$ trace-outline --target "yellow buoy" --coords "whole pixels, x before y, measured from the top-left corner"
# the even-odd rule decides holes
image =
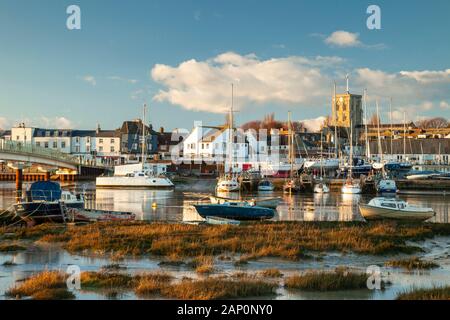
[[[152,203],[152,208],[156,209],[157,207],[157,203],[155,202]]]

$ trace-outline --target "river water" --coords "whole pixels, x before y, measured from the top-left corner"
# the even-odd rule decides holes
[[[185,221],[201,220],[192,204],[209,201],[208,196],[214,192],[214,180],[197,180],[192,183],[180,185],[174,190],[127,190],[95,189],[95,183],[91,182],[66,184],[62,187],[75,192],[84,192],[86,196],[86,207],[90,209],[98,209],[133,212],[139,220]],[[339,193],[321,194],[298,194],[290,195],[279,192],[261,192],[257,193],[241,195],[237,193],[219,195],[233,198],[246,197],[250,198],[281,197],[282,200],[273,219],[283,221],[291,220],[302,221],[357,221],[363,219],[359,212],[358,203],[368,203],[373,196],[369,195],[343,195]],[[396,196],[418,206],[432,207],[436,212],[436,216],[429,222],[449,223],[448,215],[450,206],[450,195],[414,194],[403,194]],[[7,209],[15,200],[14,183],[0,183],[0,209]]]
[[[78,192],[85,192],[87,198],[86,207],[91,208],[133,212],[141,220],[178,221],[190,221],[200,219],[191,204],[208,200],[208,195],[214,191],[214,181],[198,181],[179,186],[174,190],[96,190],[93,182],[66,184],[62,188]],[[381,268],[382,275],[391,281],[392,285],[385,290],[356,290],[332,292],[306,292],[284,289],[282,280],[275,296],[266,297],[272,299],[394,299],[398,293],[413,287],[430,287],[450,284],[450,237],[437,237],[417,244],[425,250],[418,257],[438,263],[440,268],[419,273],[406,271],[402,269]],[[112,263],[107,257],[75,255],[70,254],[58,246],[45,244],[34,244],[25,251],[8,253],[0,253],[0,300],[5,298],[4,294],[7,289],[35,272],[46,270],[66,270],[68,265],[76,264],[84,271],[99,270],[102,266]],[[274,220],[323,221],[352,221],[363,220],[358,210],[358,203],[367,203],[372,196],[361,195],[345,196],[335,193],[322,195],[306,194],[288,196],[279,192],[244,195],[250,197],[265,197],[278,196],[283,198]],[[371,265],[383,266],[386,260],[407,257],[403,255],[377,256],[369,256],[346,253],[328,252],[320,255],[320,260],[313,259],[294,262],[268,258],[252,261],[242,267],[235,267],[232,262],[216,260],[217,274],[231,274],[237,271],[242,271],[251,273],[270,268],[277,268],[285,275],[307,270],[331,270],[342,265],[363,272]],[[160,267],[158,258],[146,257],[138,259],[127,258],[119,263],[126,267],[126,272],[137,273],[164,269],[178,278],[186,276],[193,278],[200,276],[187,267]],[[434,208],[437,214],[430,222],[448,223],[448,214],[450,203],[450,196],[428,195],[401,195],[400,198],[415,204]],[[15,201],[14,183],[0,183],[0,208],[6,209]],[[81,291],[74,292],[79,299],[107,299],[104,294]],[[118,296],[119,299],[138,299],[133,293],[128,292]],[[3,266],[6,261],[15,262],[15,266]]]

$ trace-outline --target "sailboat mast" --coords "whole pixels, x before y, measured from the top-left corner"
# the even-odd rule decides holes
[[[393,131],[392,114],[392,97],[390,97],[390,153],[392,158],[393,150]]]
[[[337,113],[337,109],[336,90],[336,83],[334,80],[334,90],[333,97],[334,105],[332,110],[334,110],[334,126],[335,144],[335,151],[336,157],[337,159],[339,155],[338,152],[338,145],[337,126],[337,121],[338,117]]]
[[[353,160],[353,133],[352,120],[350,119],[350,154],[349,160],[350,170],[349,168],[350,178],[354,177],[353,176],[352,174]]]
[[[376,100],[377,119],[377,131],[378,145],[378,149],[380,156],[380,162],[383,162],[383,153],[381,141],[380,130],[380,124],[379,109],[378,100]]]
[[[229,170],[232,174],[233,152],[234,154],[233,145],[233,124],[234,118],[233,120],[233,115],[234,109],[233,111],[234,105],[234,85],[232,82],[231,87],[231,105],[229,119]]]
[[[364,109],[364,116],[365,128],[365,132],[366,158],[369,159],[370,159],[371,156],[370,151],[370,145],[368,139],[367,117],[367,89],[364,89],[363,97]]]
[[[404,111],[404,129],[403,146],[403,161],[406,161],[406,114]]]
[[[142,147],[141,145],[142,153],[142,170],[144,170],[145,158],[145,147],[146,143],[145,134],[145,127],[146,109],[146,104],[144,103],[143,107],[143,111],[142,128]]]
[[[290,170],[290,176],[292,179],[293,175],[293,152],[293,141],[291,123],[291,113],[292,112],[288,111],[288,136],[289,152]]]

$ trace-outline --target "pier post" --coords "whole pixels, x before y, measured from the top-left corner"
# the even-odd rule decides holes
[[[16,171],[16,200],[19,201],[22,195],[23,174],[23,169],[21,168],[17,168]]]
[[[45,176],[44,180],[46,181],[50,181],[50,173],[48,170],[46,173],[45,171]]]

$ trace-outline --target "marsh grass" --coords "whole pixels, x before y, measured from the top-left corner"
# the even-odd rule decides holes
[[[428,289],[423,289],[413,288],[409,290],[402,292],[397,295],[396,299],[399,300],[450,300],[450,286],[443,287],[436,287]]]
[[[259,280],[241,278],[237,281],[228,279],[206,278],[208,279],[193,281],[183,281],[165,288],[162,290],[162,294],[167,297],[186,300],[205,300],[226,299],[252,297],[267,296],[275,293],[276,284]]]
[[[161,272],[157,273],[149,274],[142,275],[138,277],[136,283],[135,292],[137,295],[144,296],[156,295],[161,294],[161,291],[169,286],[173,278],[170,274]]]
[[[92,290],[99,289],[127,289],[132,288],[134,284],[134,280],[132,276],[125,274],[114,272],[99,271],[101,272],[83,272],[81,275],[81,283],[82,289]]]
[[[53,294],[60,296],[66,295],[67,297],[71,295],[68,293],[62,293],[64,290],[67,291],[67,288],[65,280],[65,275],[60,272],[56,271],[43,271],[43,272],[33,275],[25,280],[21,283],[5,292],[6,296],[19,298],[28,297],[38,298],[47,297]]]
[[[200,256],[238,255],[253,259],[264,257],[275,257],[296,261],[309,257],[307,252],[316,252],[335,251],[377,255],[401,253],[411,254],[420,251],[419,247],[408,245],[407,241],[423,240],[438,235],[450,235],[450,225],[440,224],[408,224],[393,222],[375,222],[371,223],[349,222],[262,222],[246,223],[239,226],[219,225],[204,225],[200,226],[157,222],[136,222],[94,223],[82,226],[65,227],[50,225],[43,225],[27,228],[0,229],[0,238],[3,232],[14,232],[16,237],[22,239],[38,239],[49,242],[63,242],[64,248],[73,253],[86,252],[102,254],[110,254],[120,257],[150,255],[166,258],[173,255],[182,259]]]
[[[404,268],[408,270],[427,270],[436,268],[440,268],[438,264],[431,261],[424,261],[417,257],[413,257],[408,259],[394,260],[387,261],[384,266],[395,267],[399,267]]]
[[[71,292],[69,291],[65,288],[59,288],[55,289],[45,289],[37,292],[32,295],[32,299],[37,300],[68,300],[75,299],[75,295]]]
[[[209,274],[215,271],[214,262],[214,258],[211,256],[201,256],[194,258],[188,265],[193,268],[194,268],[197,273],[202,274]]]
[[[275,268],[270,268],[272,269],[267,269],[260,272],[259,273],[261,276],[269,278],[279,278],[283,277],[283,274],[279,270]]]
[[[337,270],[334,272],[308,272],[304,274],[291,276],[285,279],[285,287],[292,289],[297,289],[315,291],[333,291],[342,290],[363,289],[367,289],[367,275],[359,273],[348,272],[348,271]]]

